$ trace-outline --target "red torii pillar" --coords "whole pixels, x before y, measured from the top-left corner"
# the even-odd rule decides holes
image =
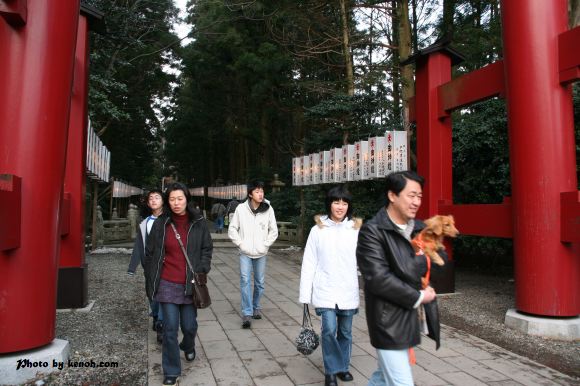
[[[0,173],[21,177],[21,190],[12,190],[11,196],[21,196],[21,217],[3,217],[2,221],[21,230],[19,239],[3,246],[0,252],[0,354],[36,348],[50,343],[55,337],[56,295],[59,238],[59,215],[65,164],[68,123],[75,48],[79,14],[79,0],[55,1],[38,1],[14,0],[0,2],[0,57],[2,61],[0,78]],[[6,202],[0,200],[0,213],[10,213],[13,209],[6,206]],[[2,240],[6,237],[0,234]]]
[[[81,308],[86,306],[88,302],[88,272],[84,257],[85,253],[85,213],[87,130],[88,120],[87,116],[89,59],[89,29],[103,32],[102,13],[93,8],[81,3],[81,10],[79,19],[75,59],[73,86],[72,90],[64,187],[61,224],[60,262],[59,266],[57,308]]]
[[[417,144],[418,172],[427,178],[420,217],[428,217],[437,213],[454,214],[462,234],[513,238],[516,285],[516,309],[522,313],[552,317],[567,317],[565,326],[552,336],[565,338],[578,336],[574,330],[580,319],[580,193],[577,188],[574,131],[570,82],[580,80],[580,27],[567,31],[567,4],[565,0],[546,2],[531,0],[510,0],[502,3],[505,60],[496,62],[450,81],[451,64],[459,55],[442,42],[420,51],[406,62],[416,61],[416,97],[410,101],[411,118],[417,121]],[[451,124],[449,116],[450,111],[496,96],[507,96],[512,198],[506,198],[502,204],[483,204],[453,205],[451,191]],[[506,315],[506,324],[531,332],[537,326],[542,335],[550,335],[551,318],[528,318],[512,314]]]
[[[574,127],[571,85],[560,84],[559,47],[559,36],[568,30],[568,9],[566,0],[537,1],[533,0],[501,1],[504,50],[504,65],[510,149],[510,165],[512,188],[516,297],[516,306],[519,311],[541,316],[576,316],[580,314],[580,258],[578,246],[561,241],[561,193],[577,191]]]

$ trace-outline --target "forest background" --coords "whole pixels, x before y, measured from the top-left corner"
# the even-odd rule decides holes
[[[89,112],[92,125],[112,155],[111,175],[143,188],[159,187],[162,176],[172,176],[191,187],[236,184],[259,178],[268,184],[276,173],[286,185],[280,192],[267,192],[279,220],[292,221],[307,235],[314,214],[322,211],[327,185],[291,187],[291,158],[301,155],[326,150],[393,130],[407,130],[411,138],[411,168],[415,168],[414,144],[415,128],[408,121],[407,101],[414,93],[413,65],[401,66],[403,59],[439,40],[448,40],[466,59],[453,69],[453,78],[502,59],[500,0],[188,0],[185,19],[180,21],[178,11],[171,0],[85,0],[89,4],[105,12],[106,34],[92,34]],[[504,100],[495,98],[453,113],[453,199],[455,203],[498,203],[511,194],[506,106]],[[453,244],[458,265],[494,270],[512,267],[512,240],[462,236]],[[361,181],[347,184],[354,197],[355,215],[369,219],[385,201],[382,181]],[[580,87],[576,84],[573,91],[577,162],[580,166]],[[185,46],[171,27],[181,21],[193,25]],[[569,0],[569,18],[571,27],[580,24],[580,0]]]

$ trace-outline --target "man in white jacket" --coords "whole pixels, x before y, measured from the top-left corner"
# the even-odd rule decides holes
[[[264,183],[259,181],[253,181],[247,185],[248,199],[239,205],[236,209],[228,230],[228,236],[239,249],[240,257],[240,284],[241,296],[242,328],[251,328],[251,319],[261,319],[261,309],[260,300],[264,291],[266,257],[269,247],[274,243],[278,236],[278,231],[274,211],[264,196]],[[252,270],[254,275],[254,288],[252,294],[251,281]]]

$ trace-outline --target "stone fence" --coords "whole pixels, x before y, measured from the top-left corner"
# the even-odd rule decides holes
[[[282,241],[299,242],[298,237],[298,233],[297,226],[291,222],[287,222],[277,221],[279,235],[278,240]]]

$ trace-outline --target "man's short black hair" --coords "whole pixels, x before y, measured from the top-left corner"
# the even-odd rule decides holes
[[[160,189],[154,188],[156,189],[151,189],[147,194],[147,200],[149,199],[152,194],[159,194],[161,196],[162,200],[164,199],[164,195],[162,191]]]
[[[348,204],[348,207],[346,215],[346,219],[351,219],[353,210],[352,201],[352,196],[351,194],[344,185],[339,185],[330,189],[327,193],[325,201],[325,205],[326,213],[330,219],[331,213],[331,206],[334,201],[338,201],[342,200]]]
[[[264,189],[264,184],[262,181],[256,180],[252,180],[254,181],[250,181],[247,185],[247,192],[248,198],[252,192],[256,189]]]
[[[397,197],[401,191],[406,187],[408,179],[414,181],[420,184],[422,189],[424,184],[425,179],[413,171],[398,171],[400,172],[395,172],[388,175],[385,180],[386,185],[385,188],[385,194],[388,195],[389,191],[393,192]]]

